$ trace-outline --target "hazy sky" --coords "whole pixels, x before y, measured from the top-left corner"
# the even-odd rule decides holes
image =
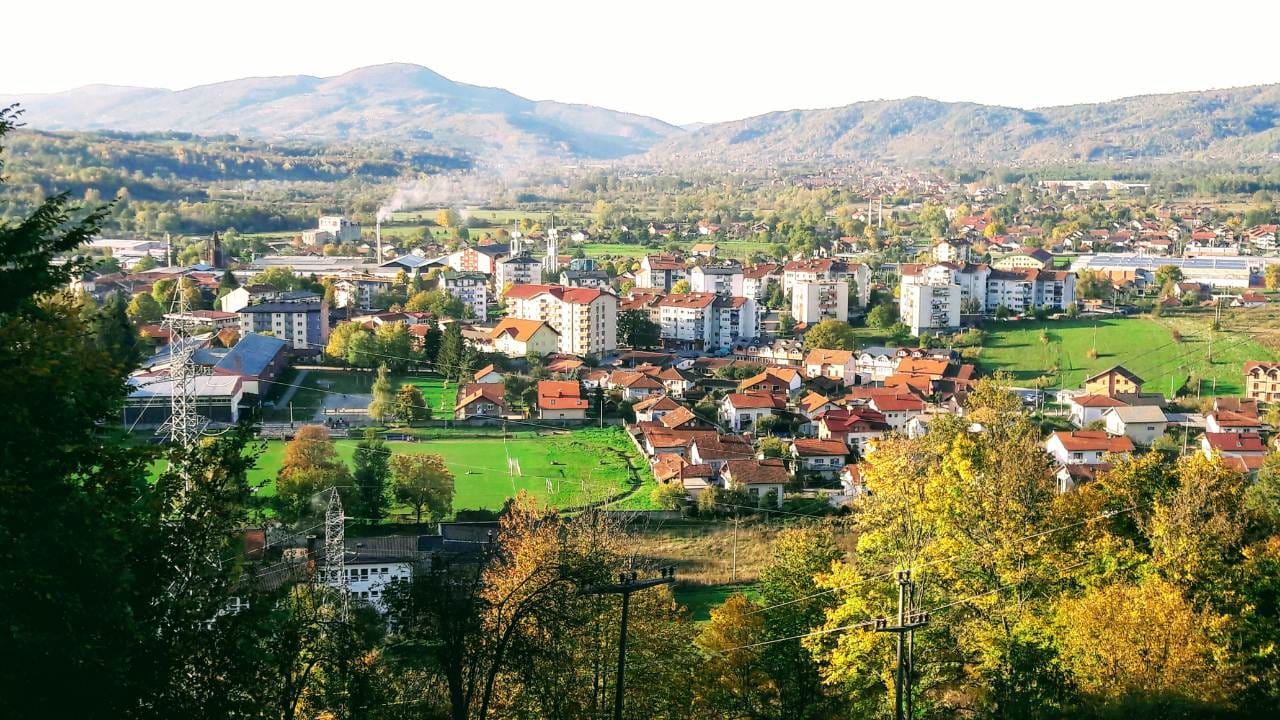
[[[482,0],[351,1],[223,0],[217,2],[61,1],[14,0],[0,10],[5,61],[0,66],[0,93],[52,92],[97,82],[179,88],[247,76],[295,74],[332,75],[365,65],[396,61],[423,64],[457,81],[502,87],[531,98],[588,103],[683,123],[735,119],[777,109],[828,107],[864,100],[915,95],[1029,107],[1103,100],[1137,94],[1280,82],[1280,67],[1270,35],[1280,17],[1280,3],[1269,0],[1161,1],[953,1],[777,0],[773,2],[688,0],[497,2]]]

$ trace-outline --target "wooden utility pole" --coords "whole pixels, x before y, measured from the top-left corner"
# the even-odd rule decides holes
[[[632,593],[649,588],[674,582],[674,567],[661,568],[659,577],[645,580],[638,580],[636,571],[620,574],[618,584],[600,587],[592,590],[590,594],[619,594],[622,598],[619,648],[615,685],[614,720],[621,720],[623,716],[628,623],[629,615],[629,598]]]

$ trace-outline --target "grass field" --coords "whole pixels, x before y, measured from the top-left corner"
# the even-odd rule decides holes
[[[710,619],[710,611],[721,604],[734,593],[741,592],[751,599],[759,600],[759,593],[750,585],[713,585],[709,586],[687,584],[689,585],[677,585],[675,589],[675,598],[677,602],[687,607],[693,620],[697,622],[704,622]]]
[[[279,378],[276,390],[269,398],[277,402],[291,386],[298,386],[289,402],[264,412],[264,418],[271,421],[287,421],[290,416],[290,402],[294,419],[300,421],[315,417],[322,408],[363,407],[369,404],[372,385],[376,376],[373,372],[342,370],[310,370],[303,372],[290,369]],[[451,416],[456,401],[457,385],[451,383],[446,388],[444,378],[435,375],[391,375],[392,383],[395,389],[406,383],[415,385],[423,392],[424,398],[436,417]]]
[[[989,323],[983,327],[988,334],[977,362],[984,372],[1008,371],[1019,385],[1033,385],[1042,378],[1045,388],[1077,388],[1088,375],[1115,365],[1123,365],[1146,380],[1145,391],[1169,394],[1185,386],[1193,393],[1198,380],[1205,394],[1215,392],[1219,395],[1239,394],[1242,390],[1242,364],[1249,360],[1275,360],[1277,354],[1243,333],[1230,329],[1211,331],[1212,314],[1203,313],[1147,317]],[[1097,357],[1089,357],[1090,348],[1097,348]]]

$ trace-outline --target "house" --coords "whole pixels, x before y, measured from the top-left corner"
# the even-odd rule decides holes
[[[329,330],[329,307],[322,299],[304,302],[275,301],[246,306],[239,310],[241,337],[251,333],[268,333],[287,342],[299,354],[310,355],[319,354],[328,342]]]
[[[1231,307],[1246,308],[1253,308],[1262,307],[1267,304],[1267,299],[1265,295],[1255,292],[1247,292],[1234,298],[1231,303]]]
[[[711,434],[695,438],[689,444],[689,460],[694,464],[706,464],[711,466],[718,476],[725,463],[731,460],[753,458],[753,452],[750,444],[738,436]]]
[[[1205,417],[1205,427],[1207,432],[1218,433],[1259,433],[1262,428],[1262,424],[1258,416],[1227,410],[1216,410]]]
[[[806,376],[810,378],[826,377],[838,380],[845,385],[852,385],[858,382],[857,366],[857,357],[855,352],[846,350],[834,350],[816,349],[810,351],[805,359]]]
[[[652,421],[661,421],[663,417],[684,407],[667,395],[652,395],[635,403],[632,409],[636,416],[637,422]]]
[[[337,278],[332,284],[334,291],[334,305],[338,308],[353,308],[368,309],[373,307],[379,294],[390,291],[394,284],[393,279],[366,275]]]
[[[493,383],[504,383],[504,377],[502,373],[496,370],[494,364],[489,364],[477,371],[473,375],[473,381],[480,384]]]
[[[827,397],[815,392],[809,391],[806,395],[798,400],[796,404],[797,409],[806,417],[812,420],[816,419],[822,413],[836,408],[836,405]]]
[[[1109,463],[1085,464],[1084,463],[1061,465],[1055,475],[1058,493],[1065,493],[1082,484],[1092,482],[1100,475],[1112,469],[1113,465]]]
[[[762,417],[772,416],[777,411],[785,410],[787,406],[785,396],[766,393],[751,393],[747,394],[729,393],[721,402],[721,419],[735,432],[749,431],[756,426]]]
[[[743,275],[741,295],[752,298],[759,302],[763,302],[769,294],[769,285],[781,282],[781,266],[773,263],[764,263],[747,268],[743,271]]]
[[[819,476],[828,479],[835,478],[847,463],[849,449],[842,440],[833,439],[796,438],[792,443],[791,452],[796,464],[797,475],[802,473]]]
[[[460,389],[454,411],[455,420],[479,424],[494,424],[500,421],[502,417],[510,412],[505,397],[505,386],[499,383],[483,383],[481,384],[469,384]]]
[[[1144,380],[1122,366],[1117,365],[1107,369],[1085,379],[1084,388],[1086,394],[1103,395],[1114,398],[1119,396],[1140,394]]]
[[[695,501],[701,493],[709,487],[717,486],[715,471],[711,466],[704,464],[692,464],[679,455],[671,454],[662,454],[655,459],[652,467],[655,478],[659,483],[668,484],[678,483]]]
[[[495,351],[509,357],[526,357],[530,355],[545,356],[555,352],[559,344],[559,334],[549,323],[539,320],[530,320],[508,317],[501,320],[488,334],[488,339]]]
[[[1252,457],[1263,458],[1267,453],[1267,447],[1258,433],[1219,433],[1205,432],[1201,439],[1201,445],[1202,451],[1207,458],[1212,458],[1214,452],[1218,453],[1224,458],[1237,458]]]
[[[735,262],[715,265],[696,265],[689,270],[689,282],[691,292],[709,293],[731,297],[744,297],[744,273],[742,267]]]
[[[633,401],[640,400],[650,396],[663,393],[665,389],[661,382],[648,375],[642,373],[629,371],[615,371],[610,374],[606,385],[611,389],[619,389],[626,400]]]
[[[1245,397],[1256,402],[1269,403],[1280,401],[1280,362],[1247,361],[1244,365]]]
[[[1135,446],[1127,436],[1112,436],[1103,431],[1080,431],[1055,431],[1046,442],[1046,449],[1060,465],[1081,464],[1095,465],[1103,462],[1104,455],[1133,453]]]
[[[694,389],[697,385],[694,381],[686,372],[673,367],[665,367],[653,377],[661,382],[670,394],[676,397],[681,397],[687,392]]]
[[[925,412],[928,406],[922,399],[910,394],[904,393],[892,395],[878,395],[873,397],[867,405],[884,416],[884,420],[895,432],[903,429],[910,419]]]
[[[588,401],[581,397],[581,387],[577,381],[540,380],[536,387],[539,418],[545,420],[585,420]]]
[[[879,412],[863,408],[829,410],[816,417],[818,438],[822,440],[840,440],[855,454],[861,457],[869,453],[871,441],[878,440],[892,429]]]
[[[790,478],[787,468],[781,459],[773,458],[763,459],[735,459],[727,461],[721,471],[721,477],[727,489],[745,492],[749,498],[751,504],[758,505],[771,501],[777,507],[781,507],[784,499],[784,488]]]
[[[1071,397],[1067,403],[1068,407],[1068,417],[1072,424],[1082,428],[1094,422],[1102,419],[1105,412],[1111,408],[1127,407],[1126,403],[1119,399],[1105,395],[1078,394]]]
[[[1116,436],[1125,436],[1137,446],[1149,447],[1166,432],[1168,421],[1163,410],[1156,406],[1144,405],[1109,408],[1103,415],[1107,433]]]
[[[716,257],[718,250],[716,243],[695,243],[690,249],[690,254],[695,257],[701,257],[712,258]]]
[[[658,420],[665,427],[671,429],[691,429],[698,425],[702,424],[699,418],[688,408],[682,405],[675,409],[666,413]]]
[[[883,381],[896,372],[900,359],[896,349],[877,346],[869,346],[857,351],[855,365],[859,383],[864,384]]]
[[[784,393],[790,396],[798,393],[802,386],[801,372],[793,368],[779,368],[771,367],[754,376],[740,381],[737,389],[738,393]]]

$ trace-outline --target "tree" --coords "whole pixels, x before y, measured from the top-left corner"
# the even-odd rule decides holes
[[[379,326],[374,333],[378,348],[379,357],[386,366],[399,372],[404,371],[410,364],[414,362],[412,338],[407,325],[403,322],[398,321],[391,323],[385,323]]]
[[[677,281],[672,285],[671,292],[673,294],[682,294],[689,293],[691,287],[689,281],[682,279]]]
[[[437,211],[435,218],[436,224],[447,229],[452,229],[458,227],[462,222],[461,214],[456,210],[452,208],[443,208]]]
[[[370,334],[368,329],[357,323],[351,322],[343,322],[336,325],[329,334],[329,338],[324,351],[325,356],[331,359],[346,362],[349,355],[351,340],[357,335],[366,335]]]
[[[419,420],[430,419],[432,411],[420,389],[416,385],[407,382],[400,386],[395,399],[394,408],[394,414],[397,420],[404,424],[410,424]]]
[[[895,308],[891,303],[883,303],[876,306],[869,311],[867,315],[867,323],[872,327],[883,329],[888,328],[898,321],[898,313]]]
[[[1163,288],[1172,284],[1175,285],[1183,280],[1183,273],[1179,267],[1172,265],[1163,265],[1156,268],[1154,279],[1157,286]]]
[[[775,458],[786,459],[790,454],[790,446],[785,440],[775,437],[763,437],[758,444],[758,450],[765,458]]]
[[[340,458],[326,427],[319,425],[309,425],[300,428],[294,438],[286,445],[284,461],[277,475],[276,485],[275,506],[278,513],[287,520],[296,520],[319,508],[317,496],[329,488],[350,485],[352,481],[350,471]]]
[[[443,457],[437,454],[401,454],[393,457],[391,461],[394,494],[397,501],[408,505],[414,509],[417,523],[421,523],[424,509],[432,521],[438,521],[451,513],[454,493],[454,477],[445,464]]]
[[[136,328],[130,321],[123,294],[119,292],[111,292],[101,306],[89,314],[88,325],[98,347],[105,352],[119,365],[130,371],[134,368],[141,356],[141,349]]]
[[[828,319],[822,321],[806,332],[804,338],[806,346],[812,349],[856,350],[857,345],[857,338],[854,329],[846,322],[836,319]]]
[[[383,421],[387,418],[392,416],[396,409],[396,398],[390,381],[388,368],[386,364],[381,364],[378,369],[376,378],[371,389],[371,402],[368,408],[369,417],[375,420]]]
[[[703,717],[721,716],[751,718],[770,717],[776,699],[777,687],[765,669],[762,659],[763,648],[758,645],[765,641],[765,618],[759,605],[740,593],[735,593],[710,612],[710,619],[701,629],[694,641],[703,656],[695,687],[695,697]]]
[[[389,508],[388,485],[390,474],[390,460],[391,452],[386,448],[386,444],[374,429],[366,427],[362,440],[357,443],[353,456],[353,481],[355,485],[354,502],[350,512],[357,517],[377,521],[385,517]]]
[[[353,332],[347,339],[347,348],[346,362],[350,365],[357,367],[368,367],[381,363],[380,352],[380,346],[374,333],[366,329],[362,332]]]
[[[654,347],[660,343],[661,326],[651,320],[648,312],[641,310],[630,310],[617,314],[617,327],[618,339],[626,346],[636,348]]]
[[[436,370],[447,378],[455,380],[459,380],[459,366],[463,358],[464,343],[459,322],[448,323],[443,333],[438,354],[435,362]]]
[[[253,277],[253,283],[267,285],[279,291],[286,291],[298,289],[300,285],[300,280],[294,273],[291,267],[285,266],[269,267]]]
[[[1269,290],[1275,290],[1280,289],[1280,266],[1272,265],[1267,265],[1264,274],[1265,287]]]
[[[228,291],[236,289],[240,286],[238,281],[230,269],[225,269],[220,278],[219,285],[220,295],[226,293],[222,291]]]
[[[688,497],[687,493],[678,481],[657,485],[651,493],[650,501],[661,510],[677,510]]]

